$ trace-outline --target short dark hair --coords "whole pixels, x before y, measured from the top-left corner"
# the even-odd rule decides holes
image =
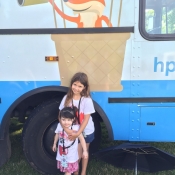
[[[62,117],[66,118],[73,119],[75,118],[74,111],[71,107],[64,107],[60,112],[60,119]]]

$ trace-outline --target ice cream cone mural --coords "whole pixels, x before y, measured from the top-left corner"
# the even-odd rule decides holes
[[[73,74],[78,71],[82,71],[86,73],[89,77],[91,90],[96,91],[120,91],[123,89],[120,83],[121,81],[122,69],[123,65],[123,61],[125,50],[126,41],[130,36],[130,34],[123,33],[123,34],[119,33],[111,34],[79,34],[59,35],[52,35],[52,38],[55,42],[57,53],[59,56],[59,67],[61,78],[61,84],[64,86],[69,86],[70,80]]]
[[[92,91],[121,91],[123,88],[121,84],[122,71],[125,52],[126,41],[130,38],[130,33],[99,33],[95,32],[90,34],[82,33],[71,34],[71,28],[69,28],[69,34],[52,34],[51,38],[55,43],[56,50],[59,57],[59,69],[61,81],[61,86],[69,86],[70,79],[75,72],[81,71],[85,72],[88,76],[90,81],[90,86]],[[59,3],[55,0],[47,0],[52,5],[53,9],[53,13],[55,25],[56,28],[59,28],[59,22],[57,25],[57,18],[59,14],[63,19],[64,27],[66,28],[66,22],[72,22],[77,24],[77,28],[97,28],[103,27],[104,22],[109,28],[113,26],[111,22],[112,17],[113,13],[113,0],[107,1],[108,6],[110,2],[109,18],[103,14],[106,7],[105,0],[60,0]],[[119,6],[118,15],[118,19],[113,17],[116,21],[118,27],[120,26],[120,22],[122,7],[122,0],[118,0]],[[23,5],[28,4],[31,0],[18,0]],[[65,8],[67,8],[74,13],[71,15],[65,13]],[[45,3],[45,0],[36,0],[40,3]]]
[[[121,80],[123,64],[126,42],[130,37],[130,33],[96,33],[92,34],[63,34],[52,35],[52,38],[55,42],[57,53],[59,57],[59,67],[61,78],[61,85],[65,86],[69,86],[70,79],[75,72],[81,71],[85,72],[89,76],[90,86],[92,91],[121,91],[123,88],[121,84]],[[113,27],[110,21],[112,14],[112,7],[113,1],[111,1],[111,6],[110,17],[103,16],[103,11],[105,7],[105,3],[104,0],[69,0],[65,2],[67,6],[73,10],[75,14],[78,14],[78,17],[71,17],[64,14],[56,5],[52,3],[52,0],[49,0],[52,4],[58,14],[67,20],[71,20],[72,22],[76,22],[78,27],[102,27],[102,21],[104,20],[109,27]],[[121,1],[120,5],[120,9],[119,13],[121,13],[122,3]]]

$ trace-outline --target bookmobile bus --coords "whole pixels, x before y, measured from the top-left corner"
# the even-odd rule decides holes
[[[55,155],[51,149],[53,141],[54,131],[57,123],[58,109],[61,100],[68,90],[70,78],[75,72],[82,71],[88,75],[91,89],[91,94],[96,112],[93,116],[96,137],[91,146],[91,152],[97,150],[100,143],[101,133],[100,122],[104,122],[108,131],[109,138],[112,140],[134,141],[175,142],[175,86],[175,0],[54,0],[0,0],[0,167],[10,158],[11,152],[11,146],[9,136],[9,130],[10,118],[15,114],[18,118],[20,122],[24,122],[23,133],[23,149],[27,160],[34,169],[44,174],[56,174]]]

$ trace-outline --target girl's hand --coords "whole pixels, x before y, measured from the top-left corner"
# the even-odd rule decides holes
[[[73,131],[72,133],[68,135],[68,139],[72,141],[76,139],[79,135],[77,132]]]
[[[52,148],[53,152],[57,152],[56,151],[57,147],[56,149],[56,144],[54,144]]]
[[[83,151],[83,153],[82,158],[87,159],[88,157],[88,152],[87,151]]]

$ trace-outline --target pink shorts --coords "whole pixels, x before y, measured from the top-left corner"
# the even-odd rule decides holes
[[[73,163],[68,163],[68,167],[65,168],[61,166],[61,162],[59,161],[57,161],[57,168],[60,169],[61,172],[64,172],[73,173],[77,171],[78,171],[79,167],[79,162],[77,161]]]

